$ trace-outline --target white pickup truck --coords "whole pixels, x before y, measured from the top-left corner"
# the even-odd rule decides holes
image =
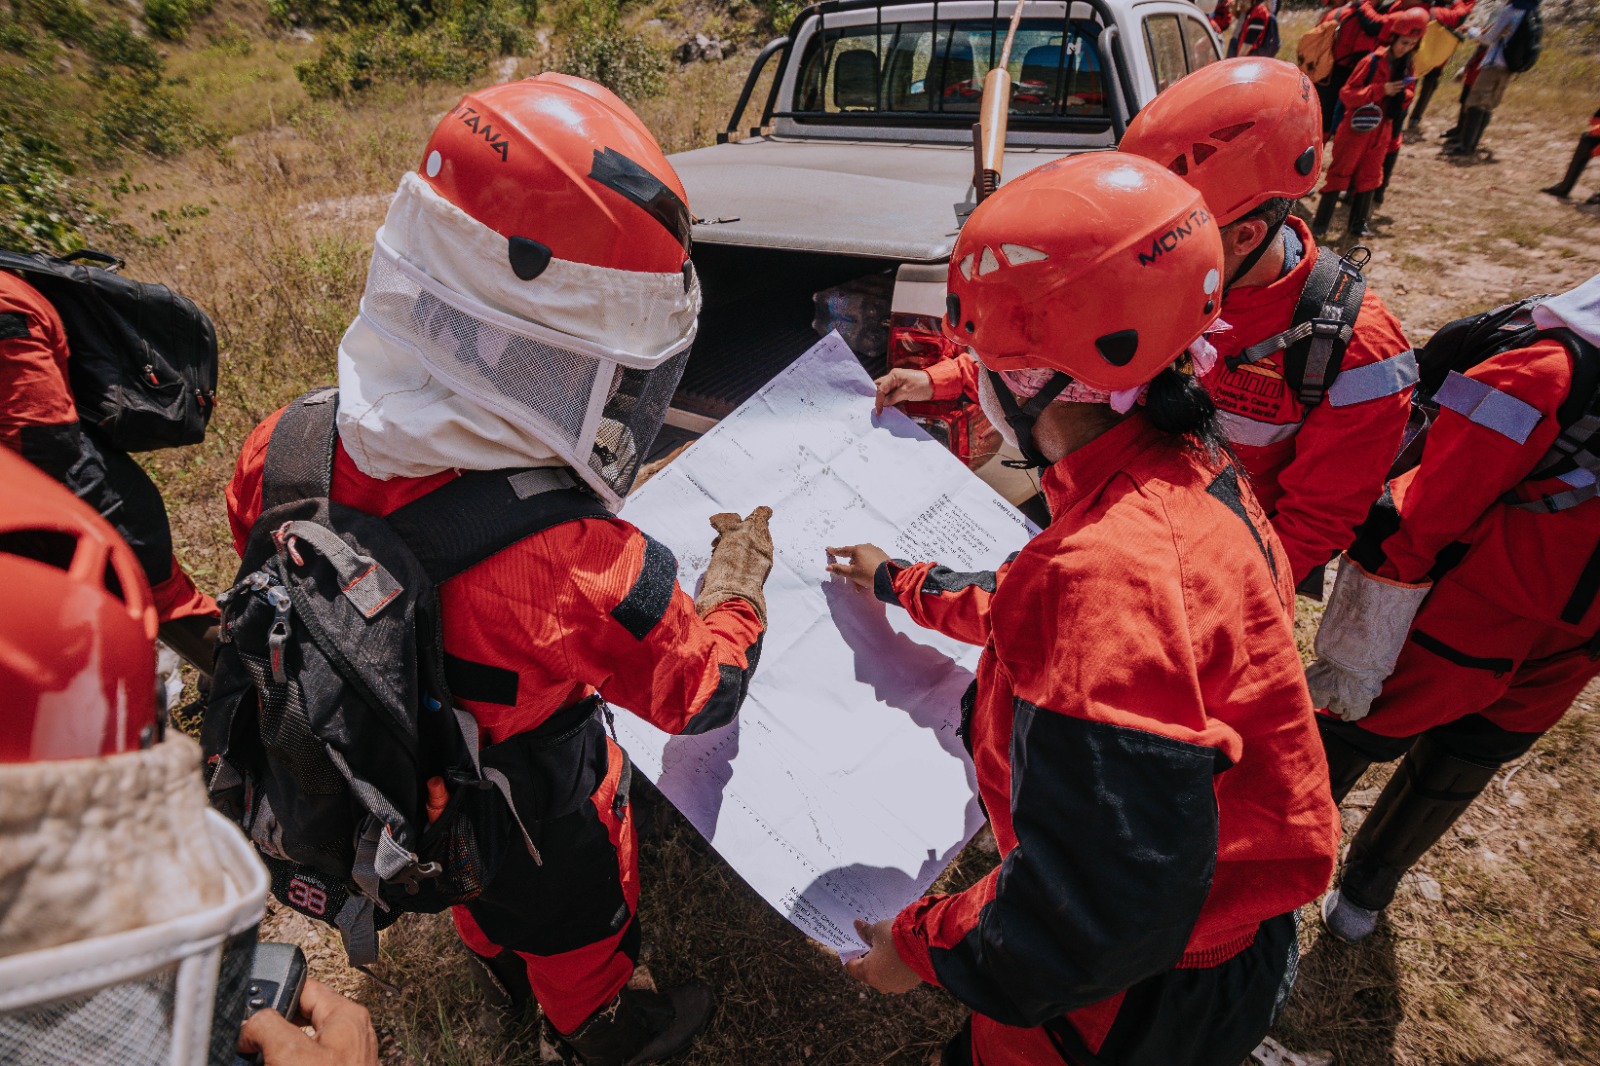
[[[871,373],[889,366],[922,366],[955,353],[939,332],[947,264],[959,227],[974,203],[974,128],[986,74],[998,61],[1015,4],[992,0],[828,0],[800,12],[787,35],[769,43],[756,58],[739,102],[717,145],[672,156],[696,217],[693,255],[706,296],[700,331],[667,422],[684,434],[705,431],[815,342],[817,326],[839,325]],[[1221,43],[1202,11],[1189,0],[1026,0],[1008,68],[1012,84],[1004,169],[1006,179],[1071,153],[1111,149],[1138,108],[1179,77],[1220,57]],[[912,404],[907,411],[1014,500],[1032,494],[1031,484],[1000,472],[994,433],[971,402]],[[765,86],[765,101],[752,125],[743,125],[753,97]]]

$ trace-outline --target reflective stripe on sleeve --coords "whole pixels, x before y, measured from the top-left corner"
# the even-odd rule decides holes
[[[1219,411],[1218,416],[1222,432],[1230,444],[1254,447],[1262,447],[1288,439],[1299,433],[1301,422],[1282,424],[1266,423],[1228,411]]]
[[[1507,393],[1502,392],[1483,382],[1452,371],[1433,397],[1442,408],[1447,408],[1475,423],[1497,432],[1520,445],[1525,442],[1542,417],[1538,409]]]
[[[1362,366],[1341,370],[1327,394],[1329,405],[1336,407],[1348,406],[1393,395],[1415,385],[1418,380],[1418,366],[1414,350],[1407,350],[1392,357]]]

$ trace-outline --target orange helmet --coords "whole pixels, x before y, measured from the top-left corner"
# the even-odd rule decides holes
[[[1321,106],[1310,80],[1296,66],[1271,58],[1231,58],[1208,65],[1178,81],[1138,113],[1128,126],[1119,150],[1153,159],[1201,191],[1219,227],[1230,225],[1270,199],[1303,197],[1313,189],[1320,174],[1323,146]]]
[[[974,211],[957,240],[950,264],[945,332],[958,343],[972,348],[990,371],[1053,368],[1098,391],[1115,392],[1146,383],[1174,361],[1217,318],[1221,297],[1222,241],[1200,194],[1162,166],[1140,157],[1108,152],[1074,157],[1042,167],[999,189]]]
[[[10,607],[0,615],[0,763],[95,757],[136,749],[154,740],[156,729],[155,684],[156,613],[143,571],[128,545],[99,516],[60,485],[6,449],[0,448],[0,497],[8,502],[0,512],[0,582],[8,591]]]
[[[1399,37],[1420,37],[1426,30],[1431,18],[1430,10],[1425,7],[1410,7],[1386,19],[1383,36],[1386,41]]]
[[[480,223],[508,239],[511,265],[522,280],[532,280],[553,258],[603,268],[660,273],[680,272],[688,258],[691,219],[683,186],[652,135],[624,102],[602,86],[564,74],[544,73],[530,79],[498,85],[466,95],[437,126],[424,149],[419,171],[435,192]]]

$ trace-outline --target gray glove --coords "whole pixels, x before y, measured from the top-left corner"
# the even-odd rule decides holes
[[[1365,717],[1388,676],[1392,673],[1417,612],[1432,585],[1406,585],[1372,576],[1347,555],[1341,558],[1339,571],[1314,643],[1317,658],[1305,671],[1313,703],[1351,723]]]
[[[759,506],[748,517],[741,519],[736,513],[719,513],[709,520],[717,533],[701,590],[695,601],[698,613],[704,618],[716,605],[733,598],[742,598],[754,607],[762,623],[766,625],[766,606],[763,593],[764,584],[772,566],[774,549],[768,528],[768,520],[773,512],[769,507]]]

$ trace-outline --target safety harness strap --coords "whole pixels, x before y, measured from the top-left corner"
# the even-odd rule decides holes
[[[1245,349],[1226,360],[1230,369],[1256,363],[1280,351],[1285,351],[1285,378],[1296,388],[1301,405],[1308,409],[1320,404],[1337,375],[1356,322],[1365,291],[1365,280],[1361,271],[1368,257],[1359,246],[1347,256],[1338,256],[1319,248],[1301,293],[1290,328]]]
[[[285,408],[273,430],[267,448],[263,472],[262,496],[263,512],[283,504],[305,499],[326,498],[330,490],[336,431],[337,387],[325,387],[302,394]]]

